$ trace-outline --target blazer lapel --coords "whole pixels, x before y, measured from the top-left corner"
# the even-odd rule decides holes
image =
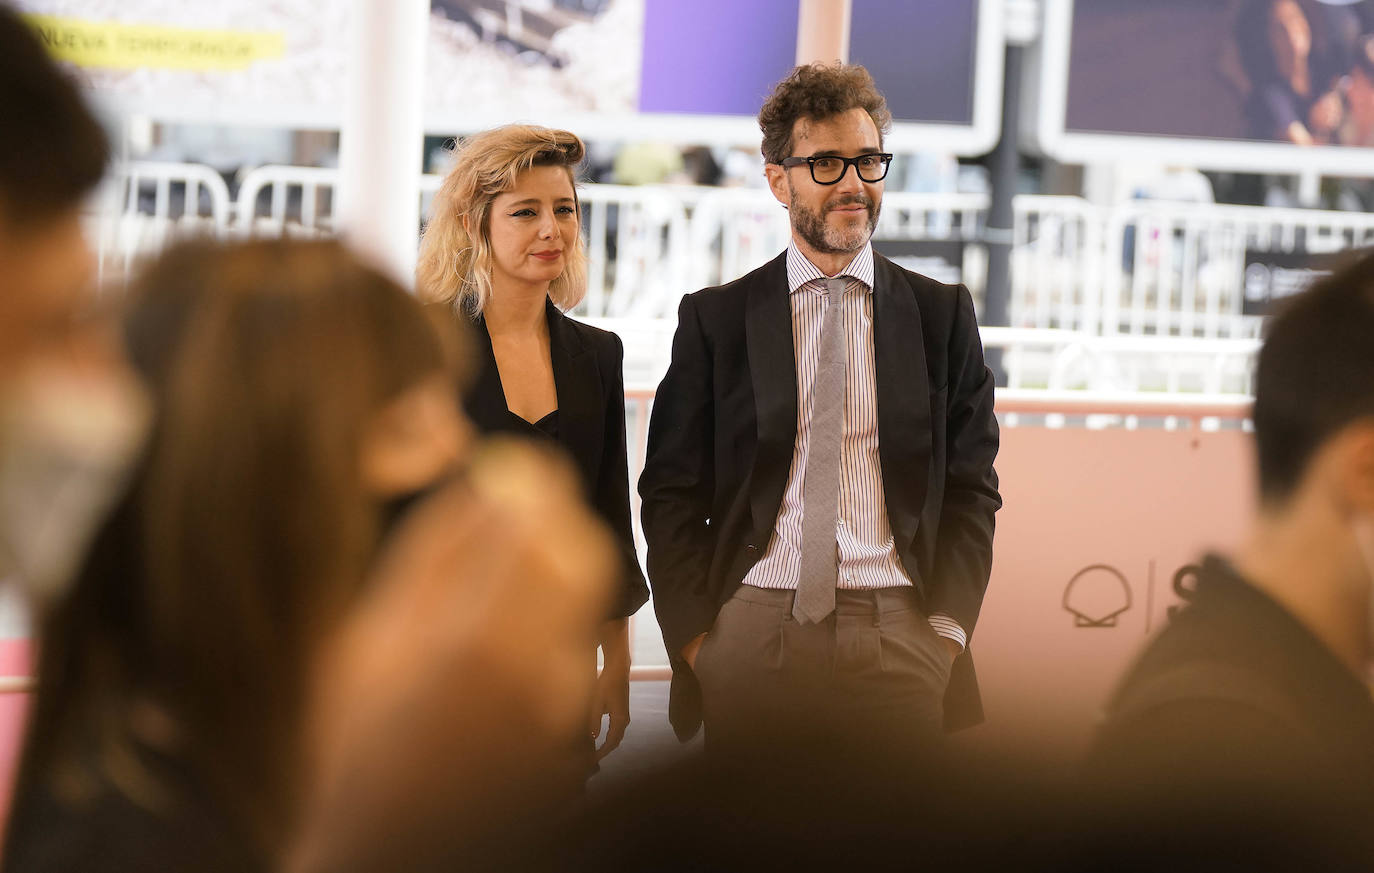
[[[756,410],[758,446],[750,490],[751,509],[756,528],[771,529],[782,501],[796,437],[797,421],[797,389],[792,330],[791,310],[788,297],[785,253],[773,261],[748,288],[745,318],[746,345]]]
[[[490,337],[483,318],[479,315],[473,323],[472,337],[476,348],[477,365],[474,381],[466,393],[464,407],[479,429],[485,431],[500,428],[504,423],[507,412],[507,404],[499,372],[495,360]]]
[[[605,411],[602,399],[604,387],[594,350],[585,344],[568,319],[549,301],[545,304],[550,336],[551,359],[559,408],[559,441],[565,445],[585,477],[589,488],[594,485],[599,471],[604,433]]]
[[[874,319],[875,385],[879,433],[879,452],[885,496],[893,532],[899,545],[909,544],[915,536],[929,483],[932,444],[929,376],[925,358],[921,315],[913,293],[890,262],[875,253]]]

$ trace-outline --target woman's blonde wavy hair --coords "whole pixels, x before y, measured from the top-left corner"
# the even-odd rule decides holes
[[[512,189],[518,176],[536,166],[560,166],[567,169],[576,194],[575,170],[585,156],[585,144],[572,132],[529,125],[506,125],[471,136],[454,149],[454,165],[445,178],[434,201],[431,219],[423,234],[417,268],[417,288],[424,299],[449,304],[474,316],[482,312],[491,295],[493,259],[489,237],[490,206],[497,196]],[[574,307],[585,296],[587,276],[585,249],[580,230],[570,251],[565,253],[565,270],[550,284],[549,297],[562,311]]]

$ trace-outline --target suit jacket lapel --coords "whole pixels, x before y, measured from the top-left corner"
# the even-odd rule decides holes
[[[874,253],[874,320],[875,386],[879,433],[879,451],[884,489],[890,522],[899,546],[909,544],[915,536],[929,483],[932,444],[929,376],[925,358],[921,315],[914,295],[889,261]]]
[[[550,338],[551,359],[559,408],[559,441],[565,445],[588,480],[587,486],[593,488],[601,460],[605,417],[602,399],[604,388],[594,349],[585,344],[567,318],[549,301],[546,306]]]
[[[767,266],[749,287],[745,318],[746,344],[756,410],[758,443],[750,494],[751,508],[755,526],[761,531],[771,529],[782,501],[796,437],[798,407],[791,313],[788,294],[785,252]]]
[[[483,318],[478,315],[471,335],[477,350],[477,370],[475,379],[466,396],[464,405],[469,415],[482,431],[490,430],[502,426],[507,412],[507,404],[499,372],[495,360],[490,337]]]

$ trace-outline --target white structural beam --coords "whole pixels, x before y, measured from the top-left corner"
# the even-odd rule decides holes
[[[802,65],[814,62],[832,63],[836,61],[847,62],[849,55],[851,4],[850,0],[799,0],[799,15],[796,64]]]
[[[417,250],[420,176],[422,169],[424,69],[430,7],[430,0],[351,0],[349,80],[340,142],[340,178],[336,213],[340,230],[346,240],[409,287],[412,283]]]

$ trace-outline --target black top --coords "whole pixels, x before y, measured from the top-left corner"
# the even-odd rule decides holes
[[[1148,646],[1114,695],[1090,758],[1091,778],[1150,807],[1159,799],[1185,817],[1187,808],[1282,817],[1325,827],[1351,814],[1363,832],[1374,802],[1374,702],[1367,687],[1311,631],[1266,594],[1249,584],[1227,563],[1213,556],[1203,563],[1192,600]]]
[[[479,431],[551,440],[562,446],[579,472],[588,502],[614,533],[624,568],[621,585],[611,609],[611,617],[628,617],[648,600],[648,589],[638,559],[631,523],[625,425],[625,404],[623,374],[623,346],[616,334],[586,325],[567,317],[548,300],[546,312],[558,409],[534,424],[509,411],[485,322],[480,316],[475,320],[474,343],[477,353],[477,375],[463,400],[464,408]]]
[[[508,412],[513,432],[534,438],[546,438],[556,442],[558,437],[558,410],[556,409],[534,422],[530,422],[514,412]]]

